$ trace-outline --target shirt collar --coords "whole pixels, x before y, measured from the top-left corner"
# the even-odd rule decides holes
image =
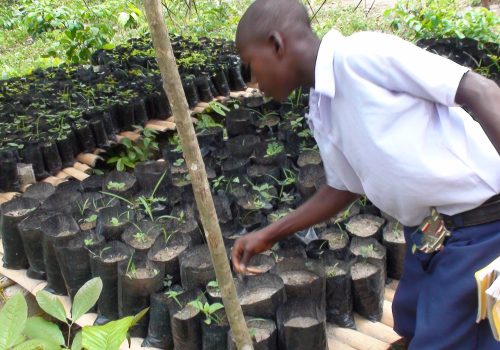
[[[333,61],[335,48],[338,43],[339,39],[344,37],[336,30],[332,29],[324,36],[321,42],[316,61],[315,72],[315,84],[314,91],[318,93],[326,95],[333,99],[335,95],[335,85]]]

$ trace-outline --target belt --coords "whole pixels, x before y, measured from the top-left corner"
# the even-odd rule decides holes
[[[446,227],[451,230],[457,229],[463,227],[469,227],[494,222],[500,220],[500,194],[497,194],[478,207],[461,213],[449,216],[447,215],[442,215]]]

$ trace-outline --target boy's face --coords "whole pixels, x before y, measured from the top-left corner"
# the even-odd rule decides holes
[[[282,101],[286,99],[295,88],[295,84],[292,75],[293,70],[289,61],[284,56],[279,54],[275,47],[269,43],[252,43],[242,47],[238,47],[240,56],[245,64],[250,66],[252,77],[256,79],[259,85],[259,89],[267,96],[269,96],[278,101]]]

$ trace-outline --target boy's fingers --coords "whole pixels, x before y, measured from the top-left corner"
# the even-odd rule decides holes
[[[242,268],[241,269],[240,259],[242,255],[243,251],[243,250],[241,246],[237,241],[234,247],[233,246],[232,254],[232,258],[231,258],[233,265],[234,269],[238,272],[241,272]]]
[[[249,250],[245,249],[243,253],[242,258],[240,264],[240,269],[241,267],[240,273],[246,273],[247,271],[247,266],[249,261],[253,254],[251,254]]]

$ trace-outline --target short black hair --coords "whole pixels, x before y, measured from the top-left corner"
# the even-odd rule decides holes
[[[262,41],[267,39],[272,31],[277,31],[299,35],[301,31],[296,29],[311,28],[310,21],[307,11],[303,4],[297,0],[256,0],[251,4],[242,17],[238,25],[236,36],[236,41],[238,45],[242,45],[255,41]]]

